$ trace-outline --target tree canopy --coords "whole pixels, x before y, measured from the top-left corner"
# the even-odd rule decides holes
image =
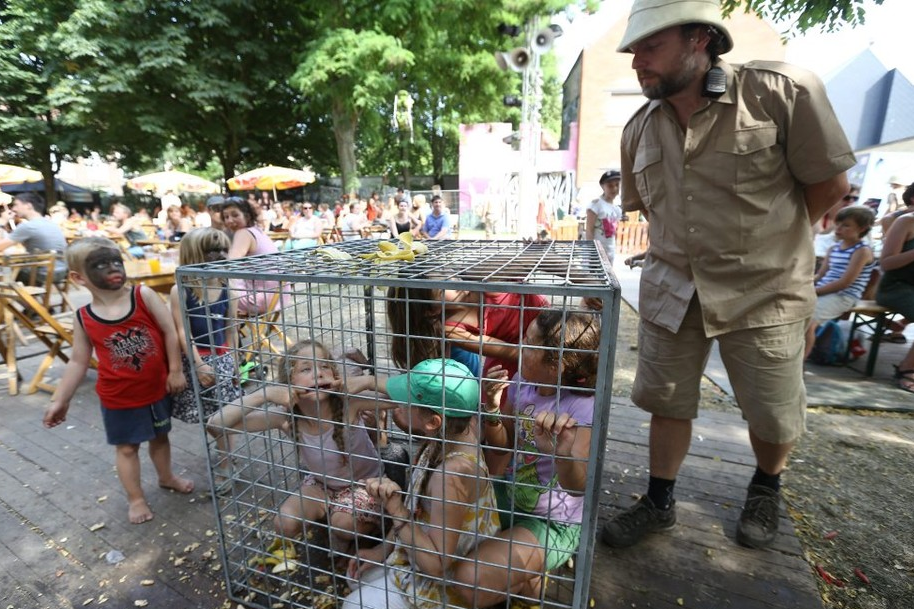
[[[787,36],[803,33],[818,28],[827,31],[833,31],[845,26],[853,27],[863,24],[865,19],[864,0],[722,0],[721,2],[725,15],[740,8],[748,12],[754,12],[777,23],[787,24],[791,28],[786,32]],[[881,5],[885,0],[871,0],[877,5]]]
[[[49,183],[61,160],[94,151],[133,171],[158,168],[165,159],[214,179],[264,164],[310,166],[323,175],[341,175],[345,189],[352,188],[365,171],[393,177],[421,173],[438,177],[455,172],[460,123],[518,120],[519,112],[502,104],[503,95],[520,93],[520,76],[497,69],[492,53],[524,44],[523,33],[512,39],[498,32],[498,23],[522,26],[538,15],[544,18],[566,8],[570,0],[448,0],[338,0],[331,2],[288,0],[209,0],[200,3],[171,0],[0,0],[0,161],[40,168]],[[725,10],[752,10],[799,31],[863,23],[863,0],[721,0]],[[392,128],[393,101],[398,93],[411,101],[412,133]],[[558,94],[560,87],[549,61],[544,59],[545,92]],[[558,104],[546,99],[544,125],[557,120]],[[596,0],[578,0],[572,3],[594,10]]]

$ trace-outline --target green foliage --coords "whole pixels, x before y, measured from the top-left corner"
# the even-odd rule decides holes
[[[293,26],[297,3],[285,0],[181,2],[147,0],[84,0],[64,28],[62,46],[81,76],[54,90],[55,97],[81,110],[74,120],[92,127],[95,148],[118,153],[125,167],[142,167],[159,158],[166,145],[182,148],[199,168],[218,157],[224,177],[232,176],[236,168],[267,163],[303,165],[304,157],[301,121],[296,117],[301,98],[286,82],[294,64],[291,51],[299,33]]]
[[[72,67],[66,62],[66,54],[59,49],[58,24],[64,21],[74,8],[75,2],[63,0],[42,2],[38,5],[27,0],[10,0],[3,5],[0,14],[0,142],[0,161],[32,167],[42,171],[46,179],[50,179],[62,160],[84,152],[84,136],[78,124],[70,123],[70,107],[56,103],[49,92],[72,77]]]
[[[830,32],[845,27],[853,27],[863,24],[865,19],[864,0],[721,0],[725,15],[741,7],[747,12],[754,12],[775,22],[789,24],[790,28],[789,35],[798,35],[814,29],[819,29]],[[881,5],[885,0],[873,0],[877,5]]]
[[[356,185],[360,171],[385,175],[393,184],[410,175],[431,174],[438,179],[457,170],[460,123],[518,121],[519,110],[503,106],[503,95],[520,93],[522,77],[497,69],[492,53],[524,45],[525,33],[512,40],[497,33],[497,23],[523,26],[538,18],[542,24],[569,4],[569,0],[447,0],[335,0],[331,2],[283,0],[0,0],[0,161],[35,167],[51,176],[55,161],[94,151],[115,159],[127,170],[158,170],[166,160],[174,166],[215,178],[264,164],[309,165],[323,175],[342,174],[347,187]],[[818,27],[830,30],[863,22],[863,0],[721,0],[726,10],[758,11],[801,32]],[[543,87],[542,121],[545,128],[560,131],[560,85],[551,53],[542,57]],[[413,134],[394,130],[391,122],[394,94],[405,89],[413,102]],[[575,4],[591,13],[597,0],[578,0]]]

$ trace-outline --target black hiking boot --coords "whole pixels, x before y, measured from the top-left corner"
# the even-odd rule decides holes
[[[771,488],[759,485],[749,485],[746,500],[737,527],[736,539],[741,545],[755,549],[763,549],[771,545],[777,536],[779,524],[779,510],[780,496],[778,492]]]
[[[601,540],[611,547],[622,548],[632,546],[641,540],[647,534],[671,529],[676,524],[676,516],[675,499],[671,504],[669,508],[665,510],[657,509],[651,500],[645,495],[631,507],[606,523],[602,531]]]

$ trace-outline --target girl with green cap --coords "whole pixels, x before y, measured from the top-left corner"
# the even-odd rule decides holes
[[[359,551],[350,563],[348,576],[360,584],[345,600],[343,609],[431,608],[462,606],[461,596],[454,588],[454,569],[480,540],[496,535],[499,525],[494,493],[479,443],[478,420],[480,397],[478,382],[464,365],[451,359],[431,359],[422,361],[406,374],[377,381],[377,386],[347,387],[351,393],[374,388],[405,404],[394,411],[394,419],[398,426],[411,434],[423,437],[412,471],[408,493],[386,477],[365,480],[368,493],[379,501],[393,522],[385,539],[375,547]],[[367,376],[352,380],[360,385],[365,384]]]

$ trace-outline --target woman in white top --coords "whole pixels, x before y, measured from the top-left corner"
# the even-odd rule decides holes
[[[603,173],[599,182],[603,192],[601,196],[591,202],[586,211],[585,232],[585,239],[597,241],[602,243],[609,257],[611,265],[614,261],[615,245],[615,235],[618,224],[623,218],[622,208],[614,202],[620,191],[621,173],[615,170],[610,170]]]

